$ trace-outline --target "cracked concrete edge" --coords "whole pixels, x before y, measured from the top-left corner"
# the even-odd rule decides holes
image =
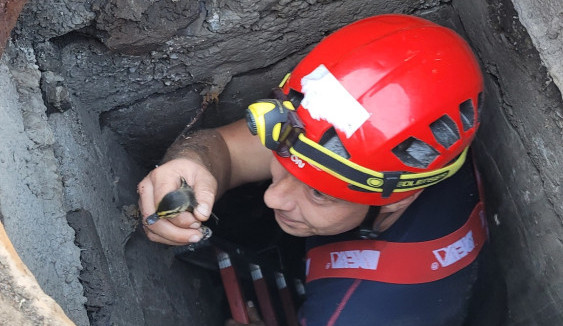
[[[512,0],[514,7],[518,13],[519,19],[522,24],[527,30],[530,36],[553,80],[560,90],[563,90],[563,65],[561,65],[561,57],[563,57],[563,2],[556,0],[549,1],[543,0]]]
[[[2,283],[0,294],[2,305],[0,309],[0,324],[3,325],[3,321],[9,321],[14,325],[58,325],[62,326],[69,325],[75,325],[66,315],[61,308],[52,298],[45,294],[30,271],[22,261],[16,252],[5,231],[3,224],[0,222],[0,276]]]
[[[117,207],[122,202],[133,203],[133,197],[127,198],[125,193],[134,189],[139,179],[134,163],[128,160],[126,155],[120,147],[112,143],[111,135],[107,135],[96,126],[97,121],[92,115],[76,107],[63,113],[52,114],[49,118],[49,123],[55,135],[54,152],[59,161],[59,172],[65,182],[64,195],[65,205],[70,212],[84,211],[90,215],[100,241],[100,249],[108,265],[110,287],[115,295],[111,308],[111,322],[116,325],[144,325],[142,311],[136,299],[137,295],[129,277],[129,269],[125,260],[124,245],[134,228],[134,221],[127,219]]]

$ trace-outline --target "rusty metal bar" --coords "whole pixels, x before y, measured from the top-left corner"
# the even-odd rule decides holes
[[[266,281],[263,277],[261,269],[259,265],[254,264],[250,264],[249,267],[254,287],[263,321],[268,326],[277,326],[279,325],[273,305]]]
[[[230,256],[225,252],[217,250],[217,258],[221,276],[233,319],[239,323],[248,324],[250,322],[242,290],[234,268],[231,262]]]
[[[16,24],[17,20],[22,9],[27,0],[0,0],[0,58],[5,48],[6,43],[10,35],[12,30]]]
[[[275,273],[276,283],[279,293],[286,319],[286,324],[289,326],[300,326],[297,319],[297,315],[292,297],[291,298],[291,293],[288,287],[286,282],[285,277],[281,272]]]

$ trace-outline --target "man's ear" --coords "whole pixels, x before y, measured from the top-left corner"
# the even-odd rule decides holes
[[[400,201],[392,204],[390,204],[381,206],[381,210],[380,213],[391,213],[404,209],[414,202],[422,192],[424,190],[421,190]]]

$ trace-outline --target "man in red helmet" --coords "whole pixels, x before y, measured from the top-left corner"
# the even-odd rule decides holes
[[[282,82],[272,99],[258,101],[248,107],[246,120],[215,129],[199,131],[187,138],[177,140],[168,150],[162,165],[152,171],[139,185],[141,211],[144,218],[155,212],[157,204],[165,194],[177,188],[181,176],[193,187],[199,204],[192,213],[184,212],[176,217],[145,226],[145,232],[150,240],[172,245],[183,245],[201,240],[200,224],[209,218],[214,201],[227,190],[242,184],[271,178],[272,183],[264,195],[265,204],[274,210],[277,223],[286,233],[307,238],[307,299],[301,308],[300,323],[306,325],[461,325],[466,317],[477,279],[482,271],[479,254],[487,238],[485,218],[476,180],[467,152],[477,130],[482,102],[483,82],[479,66],[467,44],[453,31],[420,18],[402,15],[383,15],[362,20],[342,28],[321,41]]]

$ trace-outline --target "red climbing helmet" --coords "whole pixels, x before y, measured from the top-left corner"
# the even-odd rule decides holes
[[[386,205],[405,198],[425,187],[438,183],[456,172],[464,162],[467,150],[479,126],[479,115],[482,104],[483,81],[479,66],[468,44],[453,31],[421,18],[396,14],[389,14],[364,19],[346,26],[323,39],[280,84],[277,100],[263,100],[250,105],[247,116],[251,131],[260,136],[264,145],[275,151],[277,159],[287,170],[304,183],[331,196],[353,202],[371,205]]]

